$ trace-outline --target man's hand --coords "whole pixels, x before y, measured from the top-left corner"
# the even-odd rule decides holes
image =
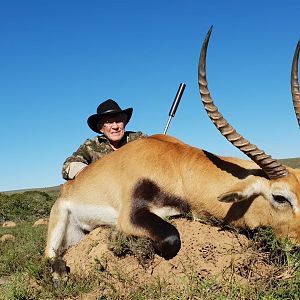
[[[69,179],[74,179],[86,166],[87,168],[87,164],[80,162],[71,162],[67,168],[66,169],[67,174]]]

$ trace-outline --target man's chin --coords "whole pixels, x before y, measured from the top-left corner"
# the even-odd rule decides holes
[[[116,142],[121,140],[123,136],[124,135],[119,135],[121,134],[117,135],[110,135],[109,138],[110,140]]]

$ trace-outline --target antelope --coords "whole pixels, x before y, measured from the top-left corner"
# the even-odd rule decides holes
[[[190,213],[194,216],[206,214],[237,227],[252,229],[263,226],[271,227],[277,235],[289,237],[296,242],[300,242],[300,171],[283,165],[239,134],[235,130],[223,117],[211,98],[206,79],[206,53],[212,29],[211,27],[206,36],[201,49],[198,67],[198,83],[203,104],[209,117],[224,137],[247,156],[251,160],[232,157],[224,157],[191,146],[171,136],[159,134],[131,142],[117,151],[107,155],[84,169],[74,180],[66,182],[62,187],[61,194],[53,206],[50,214],[47,243],[45,253],[46,257],[55,258],[60,251],[78,243],[85,234],[102,225],[115,225],[118,230],[128,235],[150,238],[158,254],[166,259],[171,259],[177,254],[181,246],[180,235],[176,227],[168,222],[164,217]],[[292,64],[291,79],[292,96],[297,119],[300,126],[300,97],[298,77],[298,62],[300,47],[300,41],[298,41]]]

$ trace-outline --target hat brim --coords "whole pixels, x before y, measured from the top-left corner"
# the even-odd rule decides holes
[[[89,127],[95,132],[101,134],[101,132],[98,127],[98,125],[101,120],[103,116],[121,114],[126,114],[127,118],[125,125],[127,125],[127,124],[131,118],[133,112],[133,108],[128,108],[119,112],[108,112],[100,114],[94,114],[89,117],[87,121]]]

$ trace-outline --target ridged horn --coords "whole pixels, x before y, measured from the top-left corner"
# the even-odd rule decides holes
[[[298,73],[298,63],[300,48],[300,40],[299,40],[295,51],[292,64],[291,77],[291,89],[293,101],[294,108],[296,115],[299,127],[300,127],[300,94],[299,90]]]
[[[274,179],[284,177],[289,174],[286,168],[281,164],[263,151],[259,149],[256,145],[252,144],[242,136],[236,132],[236,131],[225,119],[218,110],[213,101],[210,95],[210,92],[208,88],[206,77],[206,57],[207,49],[210,37],[212,30],[212,26],[208,32],[202,46],[199,60],[198,71],[198,81],[201,97],[206,111],[209,117],[224,137],[253,161],[261,167],[261,168],[270,179]]]

